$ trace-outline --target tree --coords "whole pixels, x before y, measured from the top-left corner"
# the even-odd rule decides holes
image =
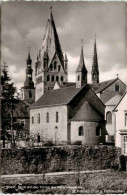
[[[1,138],[3,141],[3,147],[5,147],[5,139],[10,135],[7,132],[8,129],[12,129],[13,121],[13,113],[14,107],[13,102],[15,98],[16,89],[13,82],[11,82],[11,78],[9,77],[7,69],[9,67],[4,63],[3,67],[2,65],[1,80],[1,127],[2,129],[1,134]]]

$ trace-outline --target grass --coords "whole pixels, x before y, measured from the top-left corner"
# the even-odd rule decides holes
[[[80,193],[84,194],[103,193],[108,194],[119,193],[117,194],[127,193],[127,172],[109,171],[102,173],[79,173],[67,175],[53,176],[45,176],[43,179],[43,176],[29,177],[11,178],[13,179],[7,178],[1,179],[1,187],[3,192],[6,193],[32,193],[36,194],[43,193],[48,193],[53,194],[57,193],[68,194],[68,193],[72,194],[76,194]]]

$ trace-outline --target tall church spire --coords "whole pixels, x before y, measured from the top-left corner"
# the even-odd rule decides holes
[[[88,83],[87,82],[87,70],[85,66],[84,58],[83,47],[83,41],[82,39],[81,51],[79,63],[78,67],[76,71],[76,87],[79,88],[84,84]]]
[[[94,48],[93,61],[91,74],[92,76],[92,80],[93,84],[99,83],[99,75],[98,62],[97,52],[96,43],[96,38],[95,36]]]

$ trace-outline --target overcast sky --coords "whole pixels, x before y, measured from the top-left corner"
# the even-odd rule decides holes
[[[2,26],[2,62],[6,62],[8,65],[9,73],[16,86],[19,88],[22,86],[25,79],[25,74],[26,60],[28,53],[28,44],[31,48],[30,50],[33,68],[39,48],[40,49],[50,11],[50,7],[52,6],[52,11],[58,34],[63,52],[66,52],[69,60],[69,81],[75,81],[75,71],[78,65],[81,47],[81,39],[84,39],[84,54],[86,67],[89,73],[88,77],[88,81],[91,82],[91,74],[94,40],[94,35],[96,32],[97,42],[97,48],[100,77],[100,81],[115,78],[117,73],[118,73],[121,80],[127,83],[127,66],[125,54],[126,50],[126,23],[125,2],[86,2],[2,2],[2,12],[1,16]]]

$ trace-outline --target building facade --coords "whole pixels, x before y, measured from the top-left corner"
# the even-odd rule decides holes
[[[115,130],[115,146],[118,147],[122,148],[122,153],[125,155],[127,155],[127,91],[126,91],[114,109],[113,112],[115,120],[114,123],[116,132]]]

